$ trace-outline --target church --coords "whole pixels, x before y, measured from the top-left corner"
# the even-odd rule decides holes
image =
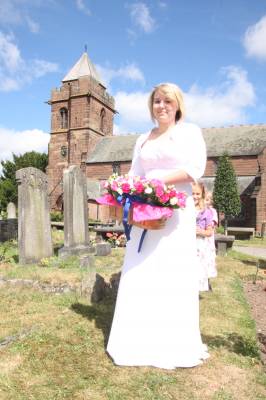
[[[51,208],[59,210],[63,208],[63,170],[71,165],[78,165],[87,177],[89,217],[93,219],[107,220],[112,219],[113,215],[109,215],[107,209],[98,205],[95,200],[100,192],[100,182],[106,179],[114,172],[121,174],[127,173],[131,163],[134,146],[138,135],[134,134],[118,135],[113,135],[113,120],[116,112],[114,98],[109,95],[95,67],[85,51],[80,58],[63,79],[60,88],[51,90],[51,97],[48,103],[51,107],[51,134],[48,151],[49,161],[47,171],[49,179],[49,191]],[[233,222],[234,226],[241,226],[254,227],[257,232],[261,231],[262,222],[266,222],[266,124],[258,125],[244,125],[202,129],[207,148],[208,159],[203,179],[208,189],[212,191],[219,157],[226,151],[229,155],[237,176],[242,205],[242,210],[239,216]]]

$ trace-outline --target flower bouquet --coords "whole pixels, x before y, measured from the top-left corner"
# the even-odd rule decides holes
[[[162,181],[155,179],[148,179],[137,176],[132,177],[127,175],[121,175],[113,174],[104,182],[103,187],[108,192],[96,200],[98,203],[117,207],[121,210],[120,215],[123,216],[123,223],[127,223],[130,225],[136,225],[145,229],[159,229],[163,228],[165,221],[172,216],[174,209],[185,207],[186,195],[184,192],[178,192],[174,185],[165,185]]]

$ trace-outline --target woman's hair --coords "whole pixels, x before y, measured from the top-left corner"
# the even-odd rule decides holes
[[[185,110],[183,96],[181,89],[176,85],[172,83],[162,83],[156,86],[155,86],[150,95],[148,100],[148,104],[152,120],[154,121],[155,120],[153,112],[153,105],[155,92],[158,91],[162,92],[162,93],[177,104],[179,108],[176,113],[175,120],[176,122],[181,119],[184,118],[185,112]]]
[[[205,186],[203,182],[199,181],[196,181],[192,183],[192,190],[193,188],[193,187],[197,187],[200,188],[201,192],[201,199],[199,201],[199,205],[201,209],[205,208],[205,204],[206,192]]]

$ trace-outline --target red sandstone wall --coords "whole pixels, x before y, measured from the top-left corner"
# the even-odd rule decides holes
[[[239,157],[235,157],[231,158],[231,161],[235,171],[238,176],[243,176],[256,175],[258,169],[257,156],[243,156]],[[211,158],[209,159],[208,159],[205,171],[204,176],[213,176],[216,174],[217,164],[218,159],[216,158]]]

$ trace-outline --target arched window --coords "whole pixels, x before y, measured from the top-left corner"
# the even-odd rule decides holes
[[[65,108],[61,108],[60,111],[60,127],[61,129],[65,129],[68,128],[68,110]]]
[[[100,117],[100,129],[103,133],[105,129],[105,128],[106,112],[104,108],[101,110]]]
[[[121,173],[121,167],[119,162],[113,162],[112,167],[113,173],[117,173],[119,176]]]

